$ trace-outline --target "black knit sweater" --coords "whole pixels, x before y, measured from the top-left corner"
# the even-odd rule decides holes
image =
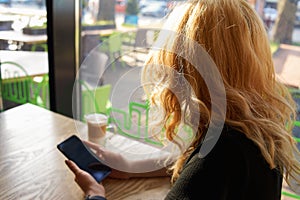
[[[194,151],[184,166],[183,171],[165,199],[168,200],[280,200],[281,196],[282,182],[282,175],[277,169],[270,169],[257,146],[243,134],[237,131],[227,127],[223,131],[217,143],[209,154],[201,160],[198,156],[200,146]]]

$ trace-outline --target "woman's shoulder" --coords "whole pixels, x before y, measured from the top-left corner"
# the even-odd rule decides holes
[[[276,197],[280,196],[282,176],[274,170],[271,170],[265,161],[257,146],[252,140],[248,139],[244,133],[232,128],[225,127],[218,140],[210,152],[204,157],[199,156],[199,152],[201,145],[195,150],[184,167],[179,178],[175,184],[167,199],[182,199],[186,197],[191,197],[188,199],[197,199],[201,196],[204,199],[279,199]]]
[[[216,162],[224,162],[225,164],[229,164],[234,165],[241,162],[245,163],[247,160],[255,158],[256,159],[262,156],[258,147],[252,140],[248,139],[244,133],[238,130],[231,127],[225,125],[222,132],[214,145],[208,153],[202,159],[198,159],[198,161],[203,162],[203,160],[207,161]],[[190,160],[191,160],[195,157],[199,157],[197,154],[201,151],[201,147],[204,146],[202,142],[195,150],[191,155]]]
[[[225,125],[221,134],[218,142],[223,145],[227,145],[225,146],[228,147],[246,149],[251,148],[252,150],[257,148],[254,142],[248,138],[247,137],[243,132],[236,129],[232,127],[228,126]]]
[[[244,152],[248,155],[250,154],[248,153],[255,154],[259,154],[260,152],[257,145],[250,139],[241,131],[230,126],[226,125],[225,124],[222,132],[216,144],[216,149],[219,150],[230,152],[235,154],[239,154],[240,152]]]

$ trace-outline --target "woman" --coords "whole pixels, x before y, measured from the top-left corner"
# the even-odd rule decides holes
[[[192,115],[193,108],[197,108],[200,115],[196,124],[191,120],[187,123],[198,126],[194,129],[196,134],[189,146],[181,155],[171,168],[173,186],[165,199],[209,199],[216,200],[221,199],[254,200],[280,200],[283,176],[289,184],[294,179],[299,183],[297,176],[300,171],[300,163],[296,160],[295,155],[299,155],[291,131],[295,113],[295,105],[287,89],[275,79],[275,74],[267,34],[260,18],[245,0],[199,0],[191,1],[181,8],[179,13],[172,13],[171,17],[175,15],[178,22],[177,26],[173,23],[177,35],[167,50],[163,49],[152,52],[144,68],[143,79],[147,81],[167,80],[170,86],[175,83],[176,87],[169,88],[157,87],[156,90],[146,89],[150,96],[153,104],[161,106],[165,109],[161,121],[165,128],[166,137],[171,141],[180,145],[176,131],[185,115]],[[86,173],[81,170],[70,160],[67,164],[75,174],[77,182],[86,194],[101,196],[104,200],[105,192],[103,186],[98,184]],[[190,40],[200,44],[214,62],[222,81],[222,86],[211,87],[207,80],[214,81],[219,77],[215,74],[209,73],[210,67],[203,71],[204,64],[200,62],[200,69],[189,61],[189,55],[192,60],[203,58],[194,49],[196,45],[191,45]],[[210,129],[212,118],[215,113],[219,121],[224,120],[224,126],[215,122],[214,127],[222,129],[212,147],[205,155],[201,153],[201,149],[207,142],[206,138]],[[177,93],[180,88],[178,76],[184,77],[192,89],[183,95]],[[213,104],[213,97],[221,97],[214,89],[222,91],[223,86],[225,93],[225,104],[221,104],[222,100]],[[170,69],[176,72],[177,76],[170,74]],[[223,105],[226,112],[220,112]],[[212,109],[215,105],[217,110]]]

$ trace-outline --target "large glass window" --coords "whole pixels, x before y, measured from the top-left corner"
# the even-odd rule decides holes
[[[79,76],[82,91],[81,108],[81,120],[84,121],[84,114],[95,112],[101,112],[109,115],[113,114],[111,120],[116,121],[123,130],[123,134],[134,134],[141,131],[143,124],[147,124],[147,99],[144,95],[142,87],[140,84],[140,72],[150,47],[154,42],[165,20],[174,7],[186,1],[182,0],[175,1],[171,0],[110,0],[105,1],[93,0],[84,0],[82,10],[82,53],[81,66]],[[285,45],[283,41],[278,41],[274,40],[275,34],[276,20],[279,20],[279,12],[283,12],[283,7],[275,0],[249,0],[249,3],[255,8],[265,25],[271,41],[270,47],[274,56],[274,63],[278,77],[286,84],[292,87],[299,87],[300,72],[295,72],[293,63],[288,62],[295,57],[299,57],[299,55],[294,56],[294,51],[299,52],[299,47],[300,38],[298,21],[299,9],[299,3],[295,19],[292,23],[292,34],[290,44]],[[296,4],[290,5],[288,0],[286,6],[293,8]],[[287,34],[289,29],[278,31]],[[86,91],[90,91],[89,96]],[[284,67],[284,71],[280,70]],[[94,99],[87,99],[90,97]]]
[[[0,51],[2,87],[2,92],[3,108],[7,109],[23,103],[32,103],[49,109],[48,70],[48,59],[47,30],[47,17],[45,0],[7,0],[5,1],[0,1]]]
[[[115,127],[118,134],[138,140],[155,146],[160,148],[160,143],[153,137],[148,136],[148,100],[145,96],[140,82],[141,70],[149,49],[155,40],[166,15],[167,15],[167,1],[157,1],[154,13],[140,13],[139,11],[142,6],[141,2],[134,0],[117,1],[113,0],[102,1],[87,0],[82,2],[81,37],[81,63],[79,72],[77,78],[81,91],[80,102],[80,106],[76,106],[80,111],[79,120],[85,122],[85,115],[92,113],[103,113],[109,116],[110,127]],[[148,8],[149,7],[143,4],[143,7],[152,10],[153,8]]]

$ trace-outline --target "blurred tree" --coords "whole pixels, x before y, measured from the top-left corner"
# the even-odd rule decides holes
[[[277,8],[278,12],[278,16],[275,22],[273,32],[273,41],[281,43],[285,43],[290,44],[292,43],[292,34],[293,34],[295,18],[296,18],[297,4],[299,0],[278,0]]]
[[[115,21],[115,0],[99,0],[99,10],[97,18],[98,22],[100,20],[111,21]]]
[[[125,13],[124,24],[128,24],[136,26],[137,24],[138,26],[138,12],[139,14],[138,0],[127,0]]]
[[[126,14],[129,15],[137,15],[139,13],[138,2],[137,0],[128,0],[127,3],[126,10]]]

